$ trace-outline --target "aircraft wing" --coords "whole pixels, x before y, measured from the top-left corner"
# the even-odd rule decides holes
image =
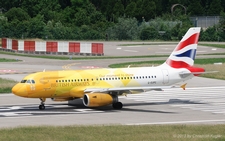
[[[88,88],[84,90],[84,93],[95,93],[99,92],[100,93],[104,93],[116,91],[116,92],[121,91],[140,91],[142,92],[154,90],[157,91],[162,91],[162,89],[166,89],[174,87],[175,86],[162,86],[164,87],[160,86],[162,87],[126,87],[110,88]]]

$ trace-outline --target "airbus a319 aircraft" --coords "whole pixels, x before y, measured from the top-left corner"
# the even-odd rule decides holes
[[[45,102],[46,98],[50,98],[56,101],[67,101],[82,98],[83,100],[83,104],[87,107],[95,107],[104,106],[112,104],[114,109],[121,109],[123,105],[117,97],[126,94],[131,94],[135,92],[139,92],[154,90],[161,90],[167,88],[172,88],[176,83],[181,82],[185,84],[180,86],[184,89],[186,84],[184,82],[189,79],[204,72],[204,68],[198,68],[193,66],[196,53],[197,45],[200,32],[200,27],[194,27],[189,29],[185,35],[165,62],[161,65],[154,67],[119,68],[112,69],[108,68],[87,70],[49,71],[33,73],[27,76],[19,83],[12,88],[12,91],[15,95],[27,98],[38,98],[42,101],[39,107],[40,111],[45,109]]]

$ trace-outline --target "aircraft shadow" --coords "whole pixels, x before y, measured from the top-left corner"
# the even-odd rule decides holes
[[[14,109],[10,109],[10,112],[15,112],[24,111],[28,112],[37,111],[35,112],[40,111],[38,112],[45,111],[50,112],[50,111],[54,112],[55,111],[70,112],[74,110],[84,109],[101,110],[99,111],[110,112],[118,112],[122,111],[139,112],[143,112],[160,113],[171,114],[171,113],[175,114],[178,112],[171,112],[159,110],[153,110],[139,109],[132,106],[141,106],[158,105],[177,104],[204,104],[206,103],[195,102],[188,100],[175,99],[171,99],[167,102],[139,102],[125,103],[123,104],[123,108],[119,110],[113,109],[114,108],[110,105],[101,107],[93,108],[89,108],[84,106],[82,102],[82,100],[78,100],[74,103],[73,104],[63,103],[46,104],[46,109],[44,110],[39,110],[38,107],[38,103],[36,107],[34,104],[30,105],[12,105],[9,107],[17,106],[22,108]],[[0,111],[3,112],[8,112],[7,110],[5,111]]]

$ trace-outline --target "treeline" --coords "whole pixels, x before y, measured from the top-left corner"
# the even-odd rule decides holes
[[[194,26],[189,19],[190,16],[199,15],[221,15],[222,17],[219,24],[204,31],[202,31],[201,40],[225,41],[225,18],[224,14],[225,0],[188,0],[184,1],[180,0],[57,0],[9,0],[0,0],[0,37],[23,38],[59,39],[60,40],[68,39],[77,40],[141,40],[165,40],[180,39],[189,27]]]

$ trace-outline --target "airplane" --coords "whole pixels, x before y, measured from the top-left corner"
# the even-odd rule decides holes
[[[90,108],[111,105],[115,109],[121,109],[124,105],[119,101],[118,96],[119,96],[153,90],[160,91],[164,89],[173,88],[176,83],[182,82],[181,88],[185,89],[186,85],[185,81],[201,74],[205,72],[204,68],[199,68],[194,66],[194,62],[200,33],[200,27],[191,27],[186,33],[170,55],[164,63],[155,67],[113,68],[109,68],[78,70],[70,70],[48,71],[39,72],[30,74],[23,78],[21,82],[15,85],[12,89],[12,93],[18,96],[29,98],[38,98],[42,101],[39,106],[40,111],[45,109],[45,102],[46,98],[50,98],[55,101],[68,101],[76,99],[82,99],[84,105]]]

